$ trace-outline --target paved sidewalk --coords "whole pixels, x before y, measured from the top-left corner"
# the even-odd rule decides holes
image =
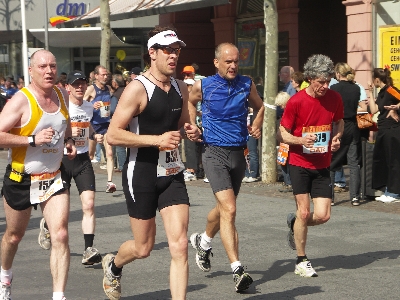
[[[296,253],[287,246],[286,238],[287,232],[286,215],[294,210],[295,206],[291,195],[283,195],[278,192],[279,185],[244,184],[238,200],[237,225],[240,242],[240,258],[255,281],[252,287],[244,294],[236,294],[229,264],[218,234],[213,244],[212,270],[208,274],[200,271],[194,261],[195,251],[189,246],[189,261],[190,275],[187,299],[197,300],[208,299],[329,299],[399,299],[398,275],[400,271],[398,260],[400,254],[398,231],[400,219],[398,212],[400,203],[388,204],[373,202],[364,203],[359,207],[352,207],[345,198],[338,205],[333,207],[332,218],[327,224],[309,229],[308,250],[307,254],[319,275],[317,278],[301,278],[293,274]],[[51,299],[52,288],[49,267],[49,251],[42,250],[37,243],[38,228],[42,213],[33,210],[29,227],[17,253],[13,267],[14,277],[12,292],[14,300]],[[168,279],[169,273],[170,256],[161,217],[157,214],[157,234],[154,250],[149,258],[134,262],[124,267],[122,281],[122,299],[170,299]],[[97,221],[95,245],[103,254],[116,252],[121,243],[132,238],[121,183],[121,173],[114,174],[117,191],[113,194],[105,194],[106,174],[96,165],[96,209]],[[106,299],[102,287],[102,270],[100,264],[88,268],[81,264],[84,243],[81,229],[82,207],[74,184],[71,189],[70,239],[71,263],[66,294],[69,300],[78,299]],[[199,180],[187,184],[191,202],[189,231],[187,236],[196,231],[204,231],[206,215],[215,202],[209,185]],[[4,210],[0,208],[0,232],[4,233],[5,225]],[[6,162],[4,152],[0,152],[0,171],[4,172]]]

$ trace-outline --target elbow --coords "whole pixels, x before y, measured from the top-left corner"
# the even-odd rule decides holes
[[[108,130],[107,134],[106,135],[107,143],[112,146],[116,146],[117,144],[116,136],[112,130]]]

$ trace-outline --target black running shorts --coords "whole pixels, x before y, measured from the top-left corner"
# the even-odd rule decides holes
[[[310,194],[312,198],[325,198],[332,199],[332,188],[330,174],[328,168],[320,169],[309,169],[289,164],[289,172],[293,190],[293,195],[304,194]]]
[[[85,191],[95,191],[95,176],[91,161],[88,152],[86,152],[81,154],[77,154],[73,160],[69,160],[67,156],[64,156],[62,162],[64,166],[66,173],[66,182],[70,187],[72,178],[74,179],[75,183],[80,194]]]
[[[157,208],[160,212],[164,208],[169,206],[181,204],[189,205],[189,199],[184,179],[183,172],[170,176],[158,177],[147,170],[136,167],[133,171],[133,176],[129,180],[127,174],[128,164],[125,163],[122,174],[122,183],[127,205],[129,216],[133,218],[147,220],[155,217]]]
[[[203,148],[202,158],[203,166],[206,175],[209,181],[214,194],[220,191],[231,189],[233,190],[236,197],[239,193],[242,181],[244,177],[246,165],[244,150],[247,147],[223,147],[207,145]]]
[[[24,174],[22,182],[18,182],[14,181],[9,178],[11,171],[11,165],[6,166],[6,170],[3,181],[3,186],[1,192],[5,199],[7,203],[12,209],[17,210],[24,210],[32,206],[34,206],[36,210],[36,205],[32,205],[30,202],[30,194],[31,178],[29,174]],[[60,168],[61,173],[61,177],[63,181],[64,188],[56,192],[54,195],[62,194],[65,190],[69,189],[69,184],[65,181],[66,173],[63,164]]]

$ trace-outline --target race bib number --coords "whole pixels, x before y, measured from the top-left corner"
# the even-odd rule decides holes
[[[184,170],[184,165],[180,157],[179,151],[178,149],[174,149],[172,150],[164,150],[159,152],[159,156],[157,170],[157,177],[161,177],[166,176],[178,174],[180,172]]]
[[[110,102],[101,102],[100,112],[100,116],[103,118],[108,118],[110,115]]]
[[[277,159],[277,163],[281,165],[286,165],[288,157],[289,149],[289,145],[284,143],[280,143],[279,149],[278,150]]]
[[[43,202],[47,200],[52,196],[58,191],[64,187],[62,181],[61,177],[61,173],[59,170],[53,173],[46,173],[35,175],[31,175],[30,198],[31,204],[38,204]]]
[[[316,139],[313,146],[311,148],[307,148],[303,145],[303,153],[310,154],[323,153],[327,153],[329,150],[329,146],[331,131],[331,125],[323,125],[319,126],[315,126],[303,127],[302,137],[303,136],[304,137],[309,134],[312,134],[316,135]]]
[[[73,138],[75,142],[75,146],[78,148],[79,147],[84,147],[88,146],[89,136],[89,130],[90,122],[71,122],[71,127],[76,127],[80,128],[81,131],[79,136]]]

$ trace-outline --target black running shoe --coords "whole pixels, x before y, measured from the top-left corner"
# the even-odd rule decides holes
[[[190,241],[193,248],[197,251],[196,254],[196,263],[201,270],[205,272],[209,272],[211,268],[211,265],[209,257],[211,253],[211,257],[214,254],[211,252],[212,248],[205,250],[200,246],[201,236],[201,234],[197,233],[193,233],[190,237]]]
[[[252,283],[253,283],[253,279],[251,278],[249,274],[244,272],[244,268],[241,266],[237,268],[233,274],[233,276],[235,284],[235,289],[237,293],[247,290]]]

